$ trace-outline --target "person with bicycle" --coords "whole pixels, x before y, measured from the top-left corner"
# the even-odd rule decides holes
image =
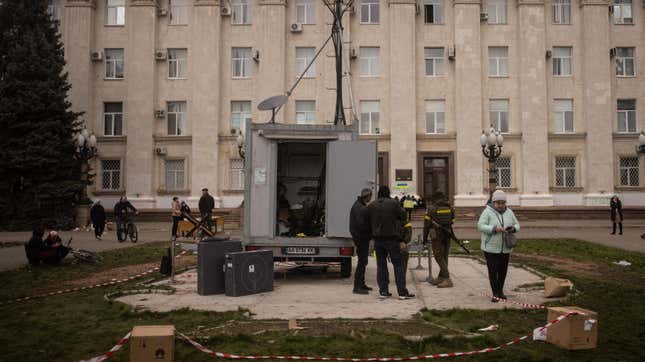
[[[138,210],[128,201],[126,196],[122,196],[119,201],[115,204],[114,209],[115,218],[116,226],[116,232],[118,241],[121,242],[125,240],[126,234],[127,233],[123,233],[123,238],[121,238],[122,232],[122,226],[125,230],[125,226],[127,226],[130,221],[129,209],[136,215],[138,215]]]

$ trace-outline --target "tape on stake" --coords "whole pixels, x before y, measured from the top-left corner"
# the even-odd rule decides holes
[[[115,285],[129,281],[145,276],[159,270],[159,266],[148,270],[142,273],[137,274],[121,280],[113,280],[109,282],[101,283],[93,285],[74,288],[50,292],[38,295],[18,298],[11,300],[4,301],[0,301],[0,305],[6,305],[20,302],[24,302],[29,300],[70,293],[72,292],[79,291],[112,285]],[[189,250],[184,250],[174,258],[177,259],[186,254]]]

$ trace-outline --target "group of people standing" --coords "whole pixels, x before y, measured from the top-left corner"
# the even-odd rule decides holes
[[[209,230],[212,230],[213,225],[212,218],[213,210],[215,206],[215,199],[209,194],[209,190],[206,188],[202,188],[202,196],[200,197],[198,205],[201,219],[206,220],[206,224]],[[176,195],[172,200],[171,205],[172,226],[171,233],[171,238],[176,241],[179,222],[184,218],[184,214],[190,214],[191,212],[189,207],[184,201],[180,201]]]
[[[407,252],[412,233],[412,226],[407,212],[398,202],[390,197],[390,189],[386,186],[380,186],[376,200],[372,201],[372,193],[370,189],[363,189],[350,211],[350,232],[357,249],[358,263],[355,271],[353,292],[357,294],[367,294],[373,289],[365,284],[365,272],[368,261],[370,241],[374,240],[377,268],[377,282],[379,290],[379,298],[387,298],[392,295],[389,291],[389,274],[386,261],[389,259],[393,266],[397,292],[401,300],[410,299],[415,297],[406,287]],[[508,269],[509,257],[515,244],[514,234],[520,230],[520,225],[512,210],[506,206],[506,194],[500,189],[492,194],[491,201],[483,210],[477,225],[481,235],[481,248],[486,259],[489,281],[492,293],[492,302],[497,302],[501,299],[506,299],[503,289]],[[439,288],[449,288],[453,286],[448,267],[448,259],[451,241],[454,237],[452,226],[455,214],[446,195],[438,194],[430,204],[424,217],[423,242],[427,243],[431,238],[433,254],[440,269],[437,278],[429,277],[427,281]]]
[[[96,240],[100,240],[104,232],[107,218],[105,210],[100,200],[96,200],[90,210],[90,219],[92,223]],[[114,206],[114,212],[117,231],[117,240],[119,237],[118,231],[123,223],[127,221],[130,216],[130,213],[138,214],[138,209],[133,206],[128,200],[126,196],[121,196],[118,202]]]

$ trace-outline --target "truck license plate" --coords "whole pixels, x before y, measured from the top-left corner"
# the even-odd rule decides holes
[[[300,255],[314,255],[318,254],[318,252],[317,248],[311,247],[287,247],[283,249],[283,253],[286,254],[291,255],[295,254]]]

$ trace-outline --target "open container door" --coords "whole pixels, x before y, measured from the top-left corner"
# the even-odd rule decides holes
[[[376,141],[333,141],[328,143],[326,163],[326,237],[333,237],[352,238],[349,229],[349,219],[350,209],[363,188],[370,188],[375,196],[376,175],[377,171],[377,146]]]

